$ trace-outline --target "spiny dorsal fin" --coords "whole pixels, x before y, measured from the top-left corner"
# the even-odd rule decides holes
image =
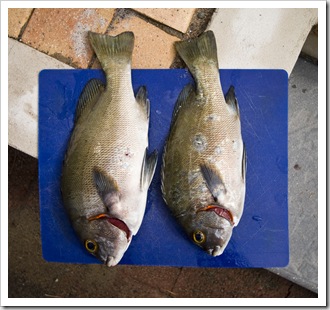
[[[133,32],[124,32],[116,36],[110,36],[108,35],[95,33],[90,31],[88,34],[90,41],[97,56],[104,70],[110,62],[117,62],[117,63],[121,61],[126,63],[131,62],[131,60],[134,44],[134,36]]]
[[[138,91],[137,96],[136,94],[136,99],[137,103],[138,103],[142,106],[146,113],[147,119],[149,119],[150,113],[150,102],[148,98],[147,97],[147,91],[145,86],[141,86]]]
[[[232,110],[236,112],[237,115],[240,119],[240,113],[237,98],[236,98],[234,86],[231,85],[225,97],[225,100],[227,104]]]
[[[86,115],[91,111],[93,107],[96,103],[104,89],[104,85],[103,84],[100,80],[96,79],[90,79],[84,88],[79,98],[76,110],[75,121],[76,123],[80,117],[81,118],[82,115]]]
[[[193,85],[191,84],[187,84],[180,93],[177,100],[173,111],[172,116],[171,126],[174,124],[177,118],[178,112],[188,104],[193,101],[193,98],[189,97],[195,95],[195,90]]]
[[[214,168],[209,165],[204,163],[200,165],[200,167],[203,177],[206,182],[207,186],[211,193],[216,203],[217,201],[218,203],[221,194],[226,193],[226,189],[221,177],[219,173]]]
[[[158,154],[157,150],[154,150],[148,157],[147,153],[147,149],[146,148],[142,164],[141,174],[141,178],[140,182],[141,190],[147,190],[152,180],[156,167],[158,158]]]
[[[97,191],[103,202],[106,207],[109,208],[114,204],[119,202],[120,198],[120,192],[117,183],[113,177],[107,175],[98,168],[94,166],[93,173],[93,178]]]

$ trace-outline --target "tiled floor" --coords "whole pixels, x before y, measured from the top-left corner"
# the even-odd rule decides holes
[[[48,263],[42,259],[40,239],[37,160],[10,147],[9,150],[9,297],[316,297],[316,294],[264,269],[226,269],[118,266],[109,270],[101,265],[79,265]],[[205,28],[214,10],[176,9],[161,10],[145,9],[128,10],[100,9],[53,9],[21,9],[9,11],[9,36],[76,68],[98,67],[90,48],[76,43],[84,40],[86,31],[90,30],[112,34],[134,29],[136,37],[136,46],[133,58],[133,68],[167,68],[178,65],[172,45],[174,41],[201,33]]]

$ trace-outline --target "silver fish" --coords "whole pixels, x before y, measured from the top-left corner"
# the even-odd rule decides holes
[[[126,32],[114,37],[89,32],[89,38],[104,71],[106,76],[106,87],[97,79],[90,80],[82,92],[77,106],[75,124],[65,158],[62,171],[61,188],[64,205],[70,217],[73,226],[88,252],[96,256],[109,267],[118,264],[128,247],[133,237],[139,230],[145,211],[148,188],[153,177],[157,161],[157,151],[147,156],[150,102],[148,101],[145,87],[141,87],[135,98],[131,82],[131,61],[134,42],[134,36],[132,32]]]
[[[231,237],[233,228],[238,225],[243,212],[245,193],[246,167],[246,157],[244,145],[242,140],[239,108],[233,87],[231,86],[225,98],[220,83],[215,36],[212,31],[207,31],[198,38],[189,41],[177,42],[175,46],[180,56],[187,65],[195,80],[196,86],[188,85],[183,89],[178,98],[173,114],[171,127],[163,155],[162,176],[162,190],[164,199],[173,214],[177,219],[193,242],[204,249],[209,254],[215,256],[222,254]]]

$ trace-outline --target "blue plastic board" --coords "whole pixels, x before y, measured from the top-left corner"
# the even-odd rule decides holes
[[[244,214],[238,226],[234,228],[232,238],[223,254],[217,257],[210,256],[190,241],[183,230],[171,215],[161,196],[160,183],[161,158],[165,140],[168,135],[172,113],[177,97],[184,86],[192,80],[190,73],[183,69],[161,70],[132,70],[132,80],[135,94],[140,85],[146,85],[151,105],[149,137],[149,150],[158,149],[159,153],[158,165],[149,191],[145,215],[142,226],[119,264],[146,265],[212,267],[278,267],[287,266],[289,259],[288,228],[288,77],[286,72],[281,70],[220,70],[222,87],[225,93],[230,85],[234,85],[240,108],[242,131],[247,153],[247,185]],[[62,203],[60,191],[60,178],[62,163],[72,128],[76,104],[83,87],[92,78],[99,78],[105,82],[103,71],[99,70],[43,70],[39,77],[39,176],[42,249],[44,259],[53,262],[82,263],[87,264],[100,262],[85,250],[72,228]]]

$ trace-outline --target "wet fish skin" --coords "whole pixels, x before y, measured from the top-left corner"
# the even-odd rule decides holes
[[[89,32],[89,37],[91,44],[97,55],[106,76],[106,87],[98,80],[93,79],[88,82],[80,97],[77,108],[74,128],[69,142],[62,169],[61,188],[63,202],[75,230],[88,251],[110,267],[118,264],[128,247],[133,237],[138,231],[143,219],[146,203],[148,188],[153,177],[157,161],[157,151],[147,156],[149,117],[149,103],[145,87],[141,87],[135,98],[131,82],[131,61],[134,42],[134,36],[132,32],[126,32],[114,37]]]
[[[244,145],[242,139],[239,109],[233,86],[228,92],[225,98],[221,89],[215,38],[212,31],[207,31],[198,38],[187,41],[176,43],[176,50],[187,65],[194,78],[196,86],[187,85],[180,94],[173,112],[172,121],[170,131],[163,154],[162,177],[162,190],[164,199],[173,214],[177,219],[193,242],[204,249],[209,254],[215,256],[222,254],[231,237],[233,228],[239,223],[244,208],[246,160]]]

